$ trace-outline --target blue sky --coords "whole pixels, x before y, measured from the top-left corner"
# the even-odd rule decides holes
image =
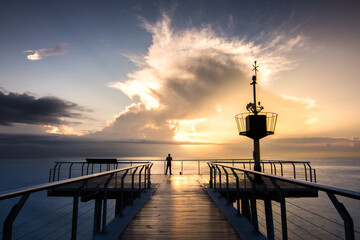
[[[12,147],[2,153],[3,156],[12,156],[12,151],[20,155],[25,151],[18,139],[40,136],[65,143],[76,141],[81,142],[83,149],[75,151],[67,146],[69,154],[86,155],[87,143],[100,149],[103,141],[112,141],[113,147],[103,151],[92,151],[90,155],[148,155],[162,155],[163,148],[171,146],[176,153],[192,156],[202,150],[211,155],[242,156],[250,153],[251,141],[237,135],[234,114],[246,111],[245,106],[251,99],[251,66],[256,59],[259,64],[259,95],[265,110],[280,113],[276,135],[264,141],[264,149],[270,156],[286,154],[286,149],[301,152],[322,151],[340,155],[345,152],[352,156],[359,156],[360,113],[359,81],[360,42],[359,17],[360,4],[355,1],[127,1],[1,1],[0,6],[0,87],[3,107],[0,128],[3,146]],[[128,152],[119,149],[124,143],[132,145]],[[245,147],[237,149],[239,143]]]

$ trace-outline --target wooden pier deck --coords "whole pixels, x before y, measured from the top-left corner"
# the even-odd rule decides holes
[[[173,175],[166,177],[152,196],[128,226],[119,238],[120,239],[209,239],[240,239],[229,223],[204,190],[197,179],[191,175]]]

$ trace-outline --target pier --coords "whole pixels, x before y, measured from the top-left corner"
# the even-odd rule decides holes
[[[237,159],[203,159],[201,160],[174,160],[173,172],[180,174],[164,175],[164,161],[117,161],[110,164],[91,161],[77,162],[57,162],[49,175],[50,183],[0,194],[0,202],[11,200],[14,204],[3,224],[2,239],[25,239],[29,237],[40,239],[183,239],[305,239],[317,236],[318,232],[310,232],[317,226],[331,237],[333,233],[304,217],[298,216],[304,220],[304,225],[292,219],[294,203],[292,199],[324,199],[324,193],[331,211],[336,210],[339,221],[340,239],[355,239],[358,233],[351,213],[343,203],[349,201],[356,205],[360,199],[359,192],[317,184],[315,171],[308,162],[274,161],[262,161],[262,172],[257,172],[246,168],[251,165],[251,160]],[[26,202],[40,192],[46,193],[38,201],[61,201],[56,207],[57,211],[68,208],[69,212],[60,217],[55,217],[54,221],[44,221],[43,226],[26,227],[44,216],[50,215],[54,210],[34,216],[29,216],[29,220],[22,220],[21,212],[26,210]],[[56,225],[57,219],[68,218],[67,222],[59,228],[51,225]],[[262,183],[256,183],[255,176],[262,179]],[[69,203],[60,203],[65,199],[72,199]],[[303,206],[300,215],[308,210]],[[309,223],[311,227],[303,227]],[[15,221],[20,217],[19,224]],[[313,213],[319,215],[323,213]]]

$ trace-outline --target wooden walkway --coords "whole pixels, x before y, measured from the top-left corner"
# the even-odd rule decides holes
[[[125,230],[119,239],[193,239],[240,239],[217,207],[210,198],[193,175],[173,175],[167,177],[160,185],[159,187]]]

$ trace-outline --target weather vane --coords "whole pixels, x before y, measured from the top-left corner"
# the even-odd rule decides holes
[[[257,81],[256,83],[257,78],[257,74],[259,65],[257,65],[257,61],[254,61],[254,65],[252,65],[253,67],[254,74],[252,78],[252,83],[249,85],[253,85],[253,90],[254,102],[251,102],[247,104],[246,108],[249,112],[254,113],[255,116],[265,108],[259,104],[261,103],[259,101],[257,105],[256,96],[256,87]]]

